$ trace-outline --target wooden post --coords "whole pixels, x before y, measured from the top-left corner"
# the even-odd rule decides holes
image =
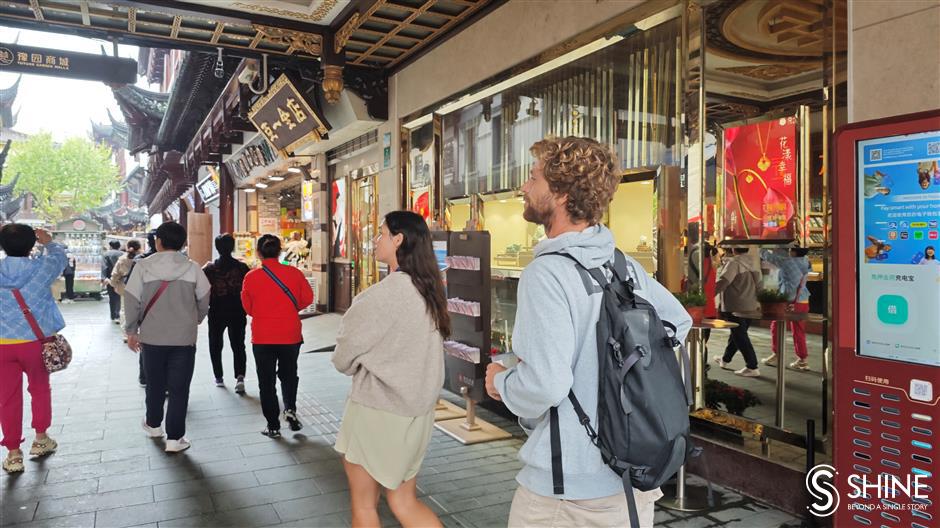
[[[235,187],[233,182],[230,177],[228,167],[224,163],[220,165],[220,186],[219,211],[220,233],[231,233],[235,231],[234,218],[234,201]]]

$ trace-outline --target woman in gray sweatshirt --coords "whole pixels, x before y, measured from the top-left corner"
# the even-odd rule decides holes
[[[387,503],[402,526],[442,526],[433,511],[416,497],[416,477],[425,456],[434,425],[434,409],[444,378],[443,339],[451,330],[443,284],[434,253],[429,229],[421,216],[405,210],[387,214],[375,244],[376,258],[389,266],[390,275],[357,296],[342,320],[332,361],[338,371],[354,378],[335,447],[344,457],[344,466],[350,485],[353,526],[379,526],[377,507],[381,487],[386,488]]]

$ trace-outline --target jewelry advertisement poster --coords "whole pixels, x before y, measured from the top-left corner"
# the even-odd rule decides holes
[[[727,240],[771,240],[788,241],[796,238],[797,156],[797,119],[793,116],[724,129],[723,137],[724,209],[724,231],[721,237]]]

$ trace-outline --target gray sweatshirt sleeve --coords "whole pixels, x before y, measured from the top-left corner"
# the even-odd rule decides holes
[[[195,293],[197,305],[198,321],[199,324],[204,320],[208,313],[209,307],[211,286],[203,270],[193,263],[196,268],[196,282]]]
[[[371,351],[393,327],[395,320],[395,304],[397,297],[390,284],[379,283],[366,290],[356,298],[343,316],[336,339],[336,346],[331,360],[336,370],[346,375],[354,375],[361,364],[363,355]],[[388,277],[382,281],[395,280],[395,277]]]
[[[143,272],[139,271],[136,273],[131,273],[127,282],[122,300],[125,313],[125,318],[124,329],[126,334],[131,335],[138,333],[138,321],[144,308],[140,299],[143,291]]]
[[[539,417],[565,399],[573,384],[572,360],[577,346],[574,325],[562,284],[537,260],[523,272],[519,282],[517,315],[512,337],[512,349],[522,362],[508,370],[496,375],[494,382],[505,405],[520,418],[534,419]]]
[[[648,302],[654,306],[661,320],[669,322],[677,327],[676,338],[681,342],[685,342],[688,334],[692,326],[692,319],[688,312],[670,291],[657,281],[647,277],[642,285],[644,290],[640,295],[645,295]]]

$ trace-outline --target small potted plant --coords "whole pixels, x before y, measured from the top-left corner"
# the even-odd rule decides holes
[[[705,295],[700,291],[692,291],[676,294],[675,295],[676,297],[692,318],[693,323],[700,323],[704,317],[705,303]]]
[[[784,316],[787,312],[787,307],[789,303],[787,296],[777,290],[763,289],[758,293],[758,297],[764,317],[769,318],[775,318]]]

